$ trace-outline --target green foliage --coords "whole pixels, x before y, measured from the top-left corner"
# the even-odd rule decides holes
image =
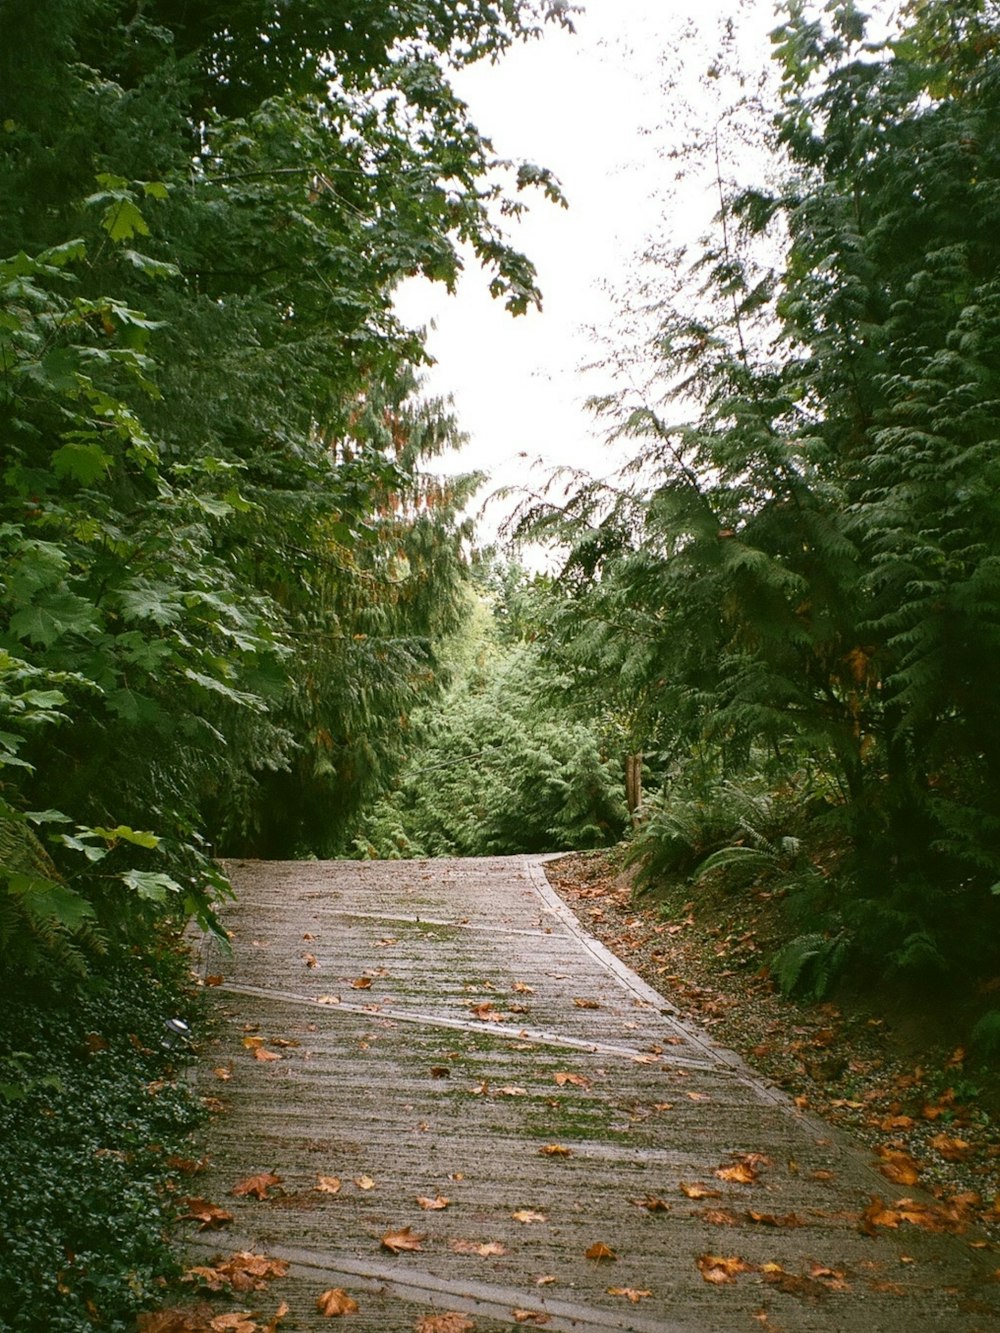
[[[1000,175],[993,125],[1000,111],[997,14],[979,2],[906,6],[896,36],[875,44],[854,4],[787,5],[776,38],[774,117],[758,117],[753,133],[767,140],[774,171],[748,189],[725,180],[715,125],[699,146],[718,173],[717,229],[693,256],[652,255],[664,272],[644,293],[655,327],[636,364],[621,367],[623,388],[594,402],[617,440],[632,441],[633,461],[617,485],[586,483],[560,504],[535,503],[523,513],[520,531],[561,545],[565,560],[548,620],[549,651],[577,667],[595,694],[620,708],[667,787],[635,844],[651,873],[690,873],[705,855],[716,869],[759,868],[779,846],[733,839],[691,800],[706,766],[741,787],[759,781],[803,810],[806,824],[789,832],[825,864],[832,882],[812,885],[834,937],[847,930],[855,954],[902,978],[995,967],[996,903],[989,892],[1000,876],[1000,732],[992,678],[1000,642],[998,455],[1000,243],[994,222]]]
[[[462,667],[442,700],[415,720],[412,755],[393,792],[367,815],[353,847],[363,856],[488,855],[594,847],[614,843],[625,825],[621,755],[608,753],[596,726],[568,716],[550,666],[531,643],[498,643],[488,608],[480,603],[472,612],[466,635],[455,654]]]
[[[57,0],[34,13],[0,9],[0,816],[53,811],[38,833],[52,868],[29,882],[0,858],[0,926],[11,957],[34,971],[47,950],[53,978],[84,960],[84,937],[141,943],[159,919],[194,915],[211,928],[213,900],[226,888],[211,855],[222,850],[282,855],[329,848],[401,763],[410,711],[440,688],[435,647],[454,624],[465,574],[460,512],[472,482],[440,483],[424,469],[458,434],[446,405],[420,398],[421,336],[400,326],[391,309],[394,284],[418,272],[453,286],[463,245],[480,259],[492,292],[516,314],[539,302],[533,267],[505,239],[501,219],[523,210],[526,189],[562,200],[550,172],[498,161],[450,84],[448,71],[536,36],[548,19],[568,23],[563,6],[532,3],[363,7],[320,3],[194,6],[162,0],[153,16],[115,0]]]
[[[841,936],[831,937],[815,932],[794,937],[778,952],[772,961],[773,974],[783,995],[819,1001],[826,997],[844,965],[848,951],[847,941]]]
[[[11,1333],[45,1328],[64,1333],[82,1333],[97,1326],[123,1331],[134,1327],[135,1314],[162,1301],[161,1280],[176,1273],[176,1262],[164,1239],[175,1211],[174,1197],[165,1184],[177,1175],[169,1166],[170,1155],[192,1156],[188,1136],[200,1119],[200,1109],[180,1070],[177,1053],[167,1054],[161,1046],[165,1018],[190,1014],[177,962],[167,956],[146,965],[118,955],[96,964],[86,985],[42,1008],[31,990],[4,994],[0,1027],[0,1130],[4,1143],[0,1187],[4,1203],[4,1243],[0,1257],[0,1328]]]

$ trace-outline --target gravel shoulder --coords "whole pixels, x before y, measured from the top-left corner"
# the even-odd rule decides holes
[[[954,1036],[955,1015],[948,1007],[892,998],[837,996],[830,1003],[806,1004],[783,998],[769,976],[767,962],[778,942],[779,918],[766,893],[747,900],[700,892],[697,901],[689,900],[690,888],[678,884],[661,895],[633,896],[631,877],[608,852],[573,853],[545,863],[548,881],[597,939],[715,1039],[741,1056],[756,1072],[794,1097],[797,1105],[849,1130],[881,1156],[888,1186],[918,1185],[961,1211],[1000,1249],[1000,1129],[997,1072],[974,1067]]]

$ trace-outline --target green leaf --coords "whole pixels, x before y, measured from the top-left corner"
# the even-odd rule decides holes
[[[149,849],[154,849],[160,845],[161,839],[151,832],[133,830],[130,826],[120,825],[112,828],[95,827],[86,831],[109,842],[125,841]]]
[[[166,873],[131,870],[119,876],[126,887],[134,891],[141,900],[162,903],[168,901],[170,894],[178,894],[182,892],[181,886]]]
[[[105,212],[102,223],[110,238],[114,241],[130,240],[137,235],[149,235],[150,231],[141,212],[129,198],[120,198],[111,203]]]
[[[63,446],[54,453],[52,461],[56,476],[71,477],[85,485],[92,483],[105,474],[113,461],[112,457],[95,444],[70,443]]]
[[[158,278],[163,278],[180,276],[181,270],[175,265],[169,262],[157,260],[127,248],[122,251],[122,257],[140,271],[151,277]]]
[[[67,886],[46,878],[23,875],[14,875],[9,879],[8,892],[20,899],[31,916],[39,920],[51,920],[71,932],[95,917],[94,908],[79,894]]]

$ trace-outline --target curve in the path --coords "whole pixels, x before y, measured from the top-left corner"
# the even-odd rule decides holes
[[[202,966],[213,981],[219,1033],[203,1069],[204,1092],[222,1103],[209,1134],[210,1170],[197,1188],[235,1215],[231,1231],[192,1236],[196,1253],[251,1249],[290,1261],[292,1276],[272,1289],[290,1303],[295,1329],[330,1327],[314,1307],[318,1292],[343,1286],[360,1304],[352,1329],[407,1333],[437,1311],[464,1311],[481,1333],[520,1325],[581,1333],[727,1333],[731,1330],[926,1330],[930,1333],[981,1333],[1000,1327],[991,1267],[968,1239],[913,1226],[858,1228],[872,1196],[896,1197],[863,1150],[751,1075],[737,1058],[679,1019],[675,1009],[590,936],[548,885],[538,858],[496,858],[437,862],[238,863],[230,867],[238,896],[223,918],[234,943],[231,959],[204,948]],[[235,1184],[262,1171],[282,1177],[263,1200],[231,1195]],[[407,1227],[422,1236],[419,1249],[394,1255],[381,1245],[382,1235]],[[338,1194],[319,1192],[320,1176],[340,1178]],[[441,1198],[449,1205],[426,1212],[416,1200]]]

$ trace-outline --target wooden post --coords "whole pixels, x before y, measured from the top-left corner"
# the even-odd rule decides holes
[[[642,776],[643,756],[641,752],[627,756],[626,761],[626,801],[633,826],[638,824],[641,818],[643,794],[642,787]]]

